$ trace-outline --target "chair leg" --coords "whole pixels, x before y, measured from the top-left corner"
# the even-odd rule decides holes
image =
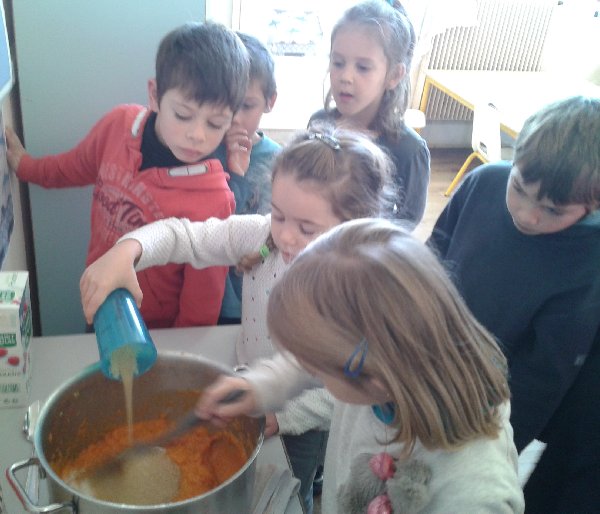
[[[462,178],[469,166],[476,157],[483,162],[486,162],[478,152],[472,152],[467,158],[455,176],[448,188],[444,194],[447,198],[451,194],[454,189],[458,184]]]

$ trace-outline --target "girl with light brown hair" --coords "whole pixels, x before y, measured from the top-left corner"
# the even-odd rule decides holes
[[[492,336],[474,319],[434,255],[427,247],[394,224],[383,220],[367,219],[347,222],[325,233],[300,254],[269,295],[268,322],[271,336],[284,352],[274,358],[257,364],[244,378],[222,378],[203,396],[196,413],[221,421],[241,412],[254,413],[270,410],[305,388],[323,384],[335,398],[324,471],[323,512],[363,513],[380,505],[392,512],[523,512],[524,504],[517,476],[517,456],[508,419],[510,410],[505,358]],[[249,391],[240,402],[226,407],[216,405],[216,400],[235,387]]]

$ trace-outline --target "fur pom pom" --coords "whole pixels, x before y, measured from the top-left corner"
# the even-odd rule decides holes
[[[392,514],[392,507],[389,498],[385,493],[376,497],[369,503],[368,508],[366,514]]]
[[[340,486],[337,493],[338,505],[338,511],[350,514],[364,514],[367,510],[369,503],[383,492],[385,487],[385,482],[377,477],[372,471],[368,463],[374,455],[363,452],[355,458],[351,466],[349,478],[346,483]]]
[[[387,453],[383,452],[375,455],[369,460],[369,466],[373,473],[379,478],[384,481],[390,478],[394,475],[396,468],[395,469],[394,459]]]
[[[414,460],[401,464],[397,464],[396,474],[386,482],[387,493],[391,503],[394,513],[411,514],[418,512],[428,503],[430,498],[429,485],[432,473],[430,468],[422,462]]]
[[[383,452],[375,455],[364,453],[358,455],[353,461],[347,482],[338,488],[337,496],[339,511],[348,514],[414,514],[420,511],[430,500],[429,484],[432,474],[430,467],[418,460],[396,461],[390,454]]]

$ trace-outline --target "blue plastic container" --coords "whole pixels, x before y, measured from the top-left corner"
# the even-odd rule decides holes
[[[131,294],[125,289],[121,288],[111,292],[94,316],[94,324],[100,359],[101,368],[104,375],[112,379],[120,379],[112,373],[112,360],[113,354],[116,350],[126,348],[133,353],[137,367],[134,374],[139,375],[151,368],[157,357],[157,351],[135,302]]]

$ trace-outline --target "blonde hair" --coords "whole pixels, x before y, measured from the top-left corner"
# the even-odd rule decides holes
[[[314,125],[308,130],[298,132],[291,141],[276,157],[273,163],[272,182],[280,174],[292,176],[298,182],[307,182],[314,186],[314,190],[330,203],[333,214],[342,221],[367,217],[382,217],[393,211],[394,193],[391,178],[393,164],[388,155],[367,136],[358,132],[338,128],[330,124]],[[263,258],[258,252],[242,258],[238,266],[241,270],[249,270]],[[269,251],[277,250],[270,235],[265,244]]]
[[[385,220],[366,219],[347,222],[319,237],[299,255],[270,294],[268,309],[268,326],[273,339],[303,362],[329,375],[347,381],[349,387],[366,392],[374,377],[381,383],[395,406],[395,418],[392,424],[397,430],[394,440],[404,443],[403,456],[411,454],[417,439],[428,449],[452,450],[478,437],[496,437],[500,428],[500,405],[509,399],[505,358],[492,336],[475,320],[432,252],[403,229]],[[364,366],[358,378],[350,378],[343,373],[345,363],[363,337],[368,344]]]

